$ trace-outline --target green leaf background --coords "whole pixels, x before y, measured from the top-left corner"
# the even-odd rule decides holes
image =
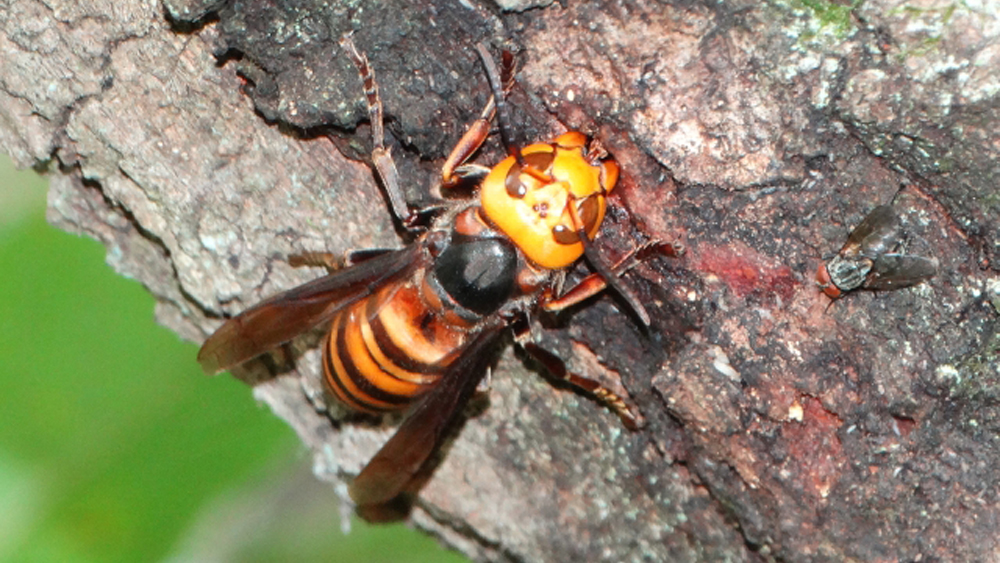
[[[252,399],[250,388],[228,376],[204,377],[195,360],[196,348],[153,322],[153,298],[137,283],[116,275],[104,263],[104,248],[95,241],[67,234],[44,223],[46,179],[31,171],[16,172],[8,159],[0,154],[0,561],[285,561],[414,562],[463,561],[461,557],[404,526],[371,526],[352,518],[350,534],[342,533],[339,504],[330,487],[315,480],[308,471],[309,457],[288,427]]]

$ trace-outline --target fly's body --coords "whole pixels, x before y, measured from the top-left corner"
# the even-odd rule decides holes
[[[924,257],[893,252],[899,242],[901,233],[898,218],[890,206],[884,205],[875,208],[850,234],[847,241],[836,256],[819,266],[816,278],[818,286],[832,299],[838,299],[848,292],[858,289],[888,290],[904,288],[918,283],[933,276],[936,271],[935,261]]]

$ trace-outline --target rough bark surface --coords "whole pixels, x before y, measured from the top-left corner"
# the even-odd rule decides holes
[[[608,295],[566,317],[539,336],[579,371],[602,379],[637,402],[648,424],[633,434],[593,401],[550,385],[509,350],[499,360],[488,401],[464,425],[422,493],[411,519],[477,561],[883,560],[992,560],[998,556],[1000,461],[1000,218],[1000,7],[990,0],[746,1],[502,2],[316,2],[221,0],[0,0],[0,144],[21,165],[51,170],[50,218],[55,224],[102,240],[113,268],[144,283],[159,300],[158,320],[198,342],[225,316],[319,274],[286,265],[289,253],[398,245],[398,238],[366,160],[369,142],[359,79],[335,44],[350,29],[379,76],[394,148],[411,200],[425,198],[441,160],[486,99],[486,85],[471,47],[478,41],[520,50],[521,71],[511,100],[519,139],[540,139],[571,127],[602,139],[624,168],[619,204],[599,242],[608,254],[623,253],[638,236],[683,242],[685,258],[653,262],[629,275],[656,320],[646,333]],[[336,422],[323,411],[314,338],[295,341],[295,370],[274,374],[260,361],[239,373],[315,453],[317,476],[337,484],[359,470],[393,428]],[[941,262],[937,277],[915,288],[885,293],[855,292],[831,306],[812,281],[817,265],[873,207],[894,198],[914,241]],[[494,162],[500,151],[491,144],[480,159]]]

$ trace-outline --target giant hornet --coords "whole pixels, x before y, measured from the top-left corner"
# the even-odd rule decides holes
[[[394,163],[384,143],[382,105],[372,68],[347,34],[340,44],[358,69],[364,84],[373,140],[372,159],[396,219],[417,236],[412,244],[397,250],[368,250],[348,257],[354,264],[336,271],[333,255],[314,253],[290,257],[292,264],[327,265],[331,274],[264,300],[221,325],[202,346],[197,359],[208,373],[229,369],[272,349],[319,324],[330,323],[330,330],[321,349],[325,388],[351,409],[373,414],[410,409],[409,416],[352,483],[349,494],[359,506],[383,505],[400,495],[439,445],[449,426],[473,394],[488,367],[491,348],[506,329],[513,327],[516,341],[556,375],[605,402],[631,428],[637,422],[627,403],[593,380],[568,372],[558,359],[530,342],[529,312],[558,311],[579,303],[611,285],[644,324],[649,325],[649,314],[617,276],[655,253],[677,255],[678,248],[658,242],[641,245],[615,264],[607,265],[593,244],[605,214],[608,193],[616,186],[618,167],[601,146],[578,132],[567,132],[548,142],[516,147],[511,140],[503,93],[513,84],[513,57],[505,52],[502,74],[483,44],[476,47],[485,68],[492,93],[481,114],[453,149],[440,172],[442,189],[473,185],[475,196],[441,202],[427,230],[417,231],[420,213],[411,211],[405,202]],[[495,116],[508,156],[493,168],[465,163],[486,139]],[[563,292],[566,270],[584,256],[594,272]]]
[[[861,288],[876,290],[890,290],[908,287],[932,277],[936,271],[936,261],[925,257],[893,252],[900,240],[901,231],[897,215],[890,205],[881,205],[872,210],[849,235],[847,241],[836,256],[819,265],[816,276],[817,284],[830,299],[839,299],[847,292]]]

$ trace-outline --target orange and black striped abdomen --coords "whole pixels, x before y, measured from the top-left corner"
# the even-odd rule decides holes
[[[379,292],[340,311],[334,319],[324,347],[324,379],[329,390],[346,405],[358,411],[376,413],[403,409],[435,386],[444,372],[459,354],[468,337],[466,323],[455,323],[454,317],[443,312],[440,307],[428,306],[425,296],[426,286],[412,279],[405,282],[384,287]]]

